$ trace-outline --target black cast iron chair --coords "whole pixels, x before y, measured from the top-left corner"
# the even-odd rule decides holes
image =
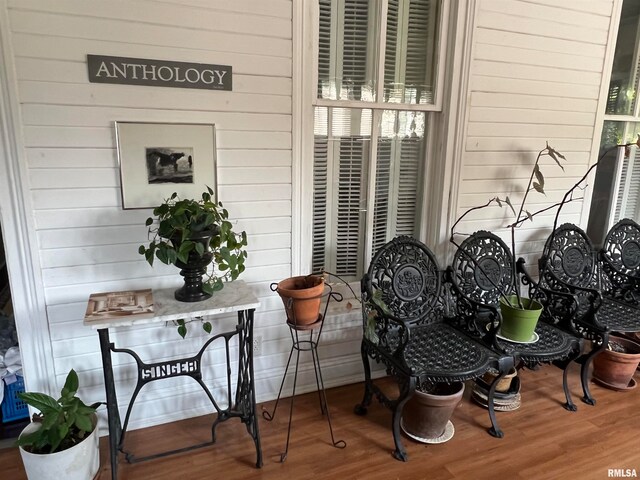
[[[621,301],[606,291],[600,291],[601,284],[597,259],[592,243],[583,230],[572,224],[563,224],[550,235],[546,242],[543,254],[539,262],[540,284],[551,291],[569,293],[575,296],[579,306],[570,322],[573,328],[592,343],[592,349],[578,360],[582,364],[581,379],[584,395],[582,401],[593,406],[595,401],[590,392],[588,378],[590,364],[598,353],[607,347],[609,331],[629,328],[631,324],[638,324],[638,311],[636,307]]]
[[[606,235],[603,246],[599,253],[600,283],[600,289],[609,297],[617,299],[630,306],[636,308],[640,307],[640,225],[631,219],[622,219],[613,226]],[[624,325],[618,325],[617,331],[640,331],[640,315],[632,315]]]
[[[563,315],[558,318],[556,309],[544,309],[535,330],[536,341],[529,343],[511,342],[499,334],[501,320],[498,311],[498,304],[501,297],[515,293],[520,281],[528,287],[528,296],[534,300],[549,299],[553,296],[554,301],[568,306],[577,305],[572,295],[543,292],[526,276],[514,280],[513,257],[509,248],[498,236],[486,231],[479,231],[465,239],[455,253],[452,265],[448,270],[453,292],[456,296],[460,319],[477,325],[482,332],[495,331],[496,335],[486,337],[487,345],[500,353],[514,355],[520,359],[520,366],[533,368],[543,363],[552,363],[563,370],[563,387],[566,400],[564,407],[572,412],[577,409],[571,398],[567,382],[568,366],[579,357],[583,341],[579,335],[568,327]],[[467,303],[470,308],[459,308]]]
[[[361,349],[365,375],[365,390],[362,402],[355,407],[355,413],[365,415],[375,393],[379,401],[392,410],[392,428],[395,445],[394,458],[406,461],[407,455],[401,440],[400,423],[403,406],[419,387],[436,382],[457,382],[479,377],[490,369],[498,370],[499,375],[490,386],[488,404],[491,423],[490,434],[502,436],[495,415],[493,398],[497,382],[515,365],[513,355],[496,353],[482,344],[472,331],[447,319],[449,297],[442,281],[443,275],[432,252],[422,243],[405,235],[391,240],[377,252],[361,282],[364,332]],[[399,396],[393,400],[372,382],[369,357],[386,365],[387,372],[398,382]],[[367,329],[370,321],[373,328]]]

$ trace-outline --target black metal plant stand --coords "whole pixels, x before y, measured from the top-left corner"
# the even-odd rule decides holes
[[[287,324],[290,330],[292,345],[287,363],[276,401],[272,413],[264,409],[262,413],[264,419],[271,422],[274,418],[294,351],[296,352],[296,360],[292,394],[291,398],[285,451],[280,456],[281,463],[286,460],[289,446],[295,395],[299,367],[300,351],[311,351],[319,398],[321,414],[326,416],[331,437],[332,446],[342,449],[346,447],[346,442],[342,440],[335,440],[321,370],[319,357],[317,351],[329,302],[333,299],[339,302],[343,299],[342,294],[332,291],[331,285],[327,285],[330,291],[326,294],[327,298],[323,313],[319,314],[317,321],[308,325],[297,324],[295,320],[287,318]],[[304,340],[304,334],[308,332],[308,337]]]

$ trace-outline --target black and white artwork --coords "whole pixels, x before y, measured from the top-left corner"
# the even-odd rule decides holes
[[[216,163],[215,124],[193,124],[142,122],[115,122],[115,128],[121,185],[122,205],[123,209],[142,208],[153,208],[161,204],[174,193],[183,198],[199,199],[208,187],[216,191]]]
[[[147,178],[149,184],[179,183],[193,183],[194,155],[193,148],[187,147],[146,147]]]

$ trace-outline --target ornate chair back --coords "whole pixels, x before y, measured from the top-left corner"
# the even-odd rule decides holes
[[[615,297],[636,303],[640,288],[640,225],[630,219],[622,219],[611,228],[605,238],[603,246],[600,252],[601,283],[600,287]]]
[[[602,250],[602,254],[605,260],[621,272],[627,275],[640,276],[640,225],[631,219],[622,219],[611,228],[605,238]]]
[[[514,283],[513,274],[513,257],[508,247],[503,240],[491,232],[479,231],[466,238],[455,253],[452,265],[452,279],[456,284],[461,292],[474,301],[487,305],[496,305],[501,295],[509,293],[512,289]]]
[[[387,243],[376,253],[362,282],[363,294],[363,301],[370,300],[375,291],[381,291],[381,299],[388,310],[387,316],[407,324],[425,324],[439,318],[438,312],[442,312],[443,304],[441,296],[442,274],[434,254],[423,244],[408,236],[400,236]]]
[[[540,264],[540,274],[548,283],[553,284],[553,277],[571,286],[582,288],[593,288],[595,284],[596,260],[594,248],[590,240],[582,229],[572,224],[564,224],[559,227],[549,236],[545,245]],[[545,275],[547,272],[553,274],[548,279]]]

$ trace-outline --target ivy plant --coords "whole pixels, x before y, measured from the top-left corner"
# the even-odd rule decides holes
[[[153,265],[155,258],[165,264],[187,263],[191,254],[201,257],[210,251],[213,257],[213,262],[203,277],[203,291],[209,294],[222,289],[225,281],[235,280],[245,269],[247,238],[245,230],[239,233],[234,232],[232,223],[228,220],[229,215],[222,203],[214,201],[214,191],[208,187],[199,200],[181,198],[175,192],[160,205],[153,210],[154,217],[149,217],[146,221],[150,243],[139,247],[139,253],[144,256],[149,264]],[[207,249],[202,242],[194,241],[194,238],[204,232],[212,232]],[[183,321],[179,326],[179,333],[183,338],[186,334],[186,327]],[[210,322],[204,322],[203,327],[208,334],[211,330]]]

